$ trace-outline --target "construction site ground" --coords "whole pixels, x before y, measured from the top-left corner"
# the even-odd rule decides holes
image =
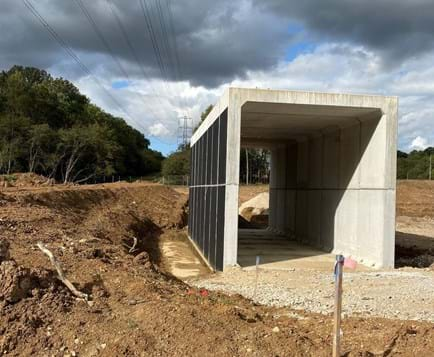
[[[188,208],[188,197],[183,190],[149,183],[120,183],[101,185],[77,186],[24,184],[0,191],[0,354],[7,356],[310,356],[327,356],[331,355],[332,319],[329,303],[333,285],[331,271],[290,271],[260,270],[235,268],[222,274],[211,274],[189,246],[185,230]],[[343,353],[347,356],[434,356],[433,293],[433,273],[429,267],[415,268],[404,267],[390,272],[358,272],[344,276],[344,312],[351,315],[345,318],[343,324]],[[417,200],[418,210],[413,205],[413,184],[408,182],[409,205],[397,206],[404,220],[397,219],[405,258],[397,261],[411,265],[419,264],[420,256],[429,254],[431,237],[425,221],[432,222],[432,209],[419,205],[426,197]],[[90,295],[89,302],[77,299],[58,279],[54,268],[44,254],[35,245],[40,241],[57,257],[67,276],[79,290]],[[385,290],[389,307],[396,303],[396,314],[383,314],[391,318],[379,317],[378,309],[385,304]],[[242,194],[253,197],[259,188],[246,187]],[[373,308],[359,311],[359,300]],[[416,247],[419,241],[412,234],[424,237],[422,248]],[[430,185],[423,193],[432,197],[434,191]],[[414,234],[411,227],[414,220],[419,230]],[[420,216],[421,209],[429,213]],[[347,309],[354,303],[353,312]],[[239,290],[234,288],[238,280]]]

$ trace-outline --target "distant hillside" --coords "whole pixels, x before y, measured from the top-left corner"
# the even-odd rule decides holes
[[[144,135],[127,124],[123,119],[112,116],[93,104],[70,82],[61,78],[53,78],[45,71],[34,68],[15,66],[8,71],[0,72],[0,173],[7,174],[14,172],[33,172],[67,182],[84,180],[92,177],[106,175],[141,176],[161,170],[162,153],[149,149],[149,140]]]
[[[434,148],[430,147],[422,151],[413,150],[408,154],[399,150],[397,154],[398,155],[397,164],[397,179],[428,179],[429,175],[430,155],[433,155],[432,172],[432,179],[434,179]]]

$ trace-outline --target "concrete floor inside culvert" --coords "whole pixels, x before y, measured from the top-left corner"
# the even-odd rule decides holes
[[[260,263],[259,267],[262,269],[279,270],[294,269],[311,269],[328,271],[332,271],[335,263],[335,255],[314,248],[288,239],[288,237],[276,234],[267,229],[239,229],[238,234],[238,263],[242,268],[249,269],[255,269],[256,257],[260,255]],[[357,270],[366,270],[366,267],[359,265]]]

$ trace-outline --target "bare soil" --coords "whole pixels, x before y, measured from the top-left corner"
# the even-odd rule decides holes
[[[410,180],[400,180],[397,185],[397,208],[396,212],[397,216],[396,235],[396,263],[397,267],[410,266],[421,268],[426,267],[432,267],[434,270],[434,181]]]
[[[166,240],[175,240],[185,232],[187,195],[159,185],[118,183],[92,186],[52,186],[10,187],[3,190],[0,196],[0,297],[0,354],[10,356],[246,356],[330,356],[331,350],[332,316],[296,311],[291,308],[268,307],[256,304],[242,297],[193,288],[169,274],[170,264],[162,253],[160,242]],[[353,317],[344,320],[343,350],[346,356],[429,356],[434,350],[434,325],[430,323],[377,318]],[[58,280],[46,257],[34,245],[39,241],[43,242],[55,255],[61,263],[67,276],[78,289],[91,295],[91,305],[76,299]]]

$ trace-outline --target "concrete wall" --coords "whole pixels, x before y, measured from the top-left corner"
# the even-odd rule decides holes
[[[381,137],[382,126],[380,117],[361,120],[355,124],[341,128],[331,128],[312,137],[282,145],[272,150],[270,193],[270,229],[287,235],[291,239],[331,252],[342,253],[355,257],[366,264],[393,266],[394,258],[394,239],[384,228],[390,227],[393,220],[394,204],[394,189],[387,186],[384,173],[388,164],[385,158],[386,143]]]

